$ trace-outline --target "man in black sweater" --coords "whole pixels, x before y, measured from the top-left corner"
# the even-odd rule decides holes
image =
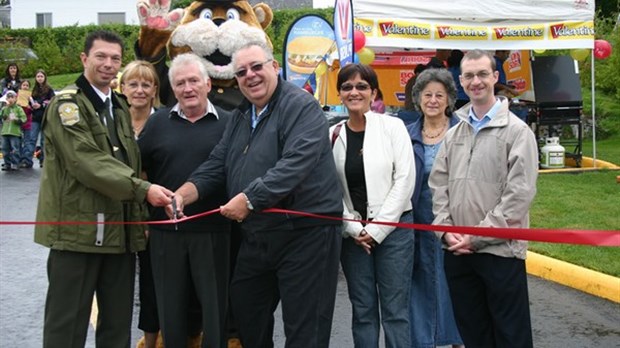
[[[195,326],[195,323],[188,323],[188,310],[194,310],[195,303],[188,301],[195,292],[202,312],[203,346],[224,348],[227,344],[225,322],[228,299],[229,267],[230,222],[220,214],[172,225],[149,225],[151,258],[160,323],[166,347],[188,346],[186,342],[189,333],[188,326]],[[203,60],[191,53],[176,56],[169,71],[169,80],[178,103],[171,108],[161,109],[150,117],[138,140],[145,172],[150,181],[175,190],[181,186],[195,169],[208,158],[212,150],[221,138],[230,116],[228,112],[210,103],[207,96],[212,86]],[[188,208],[185,213],[190,215],[214,209],[227,202],[226,189],[222,186],[206,198]],[[166,220],[167,216],[163,208],[151,208],[151,220]]]

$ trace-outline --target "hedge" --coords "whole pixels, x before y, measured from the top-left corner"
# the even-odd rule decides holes
[[[13,38],[17,38],[31,42],[31,47],[40,59],[20,64],[21,75],[25,77],[32,77],[37,69],[43,69],[50,75],[56,75],[77,72],[82,70],[82,65],[79,58],[79,53],[83,51],[84,39],[89,32],[100,29],[106,29],[116,32],[123,38],[125,45],[123,57],[123,65],[135,59],[133,48],[139,31],[139,26],[111,24],[99,26],[95,25],[32,29],[0,29],[0,47],[21,47],[25,45],[18,43],[13,43]],[[296,18],[309,13],[320,15],[332,22],[333,9],[299,9],[297,10],[284,10],[274,11],[274,18],[271,25],[266,31],[273,43],[275,57],[280,61],[284,38],[289,27]],[[1,67],[2,73],[5,67]],[[2,57],[6,59],[11,57]]]

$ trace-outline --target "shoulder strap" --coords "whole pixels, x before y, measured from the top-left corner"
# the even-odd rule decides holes
[[[333,149],[334,144],[338,137],[343,124],[344,123],[340,123],[338,124],[337,124],[333,131],[332,136],[331,143]]]

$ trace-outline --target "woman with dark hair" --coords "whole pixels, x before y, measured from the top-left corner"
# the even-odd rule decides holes
[[[370,108],[379,88],[377,75],[370,66],[359,64],[349,64],[340,70],[337,81],[339,97],[349,113],[349,119],[332,126],[330,130],[337,173],[343,189],[344,217],[355,221],[344,221],[344,236],[341,255],[341,264],[347,281],[349,296],[353,309],[352,329],[355,347],[378,347],[380,324],[384,327],[386,347],[410,347],[409,303],[410,297],[411,274],[413,266],[413,233],[410,229],[367,223],[368,219],[386,222],[412,222],[411,197],[415,181],[415,171],[411,143],[404,124],[400,119],[375,113]]]
[[[431,224],[434,218],[432,210],[432,196],[428,183],[429,175],[438,150],[448,129],[459,122],[452,114],[457,93],[451,73],[445,69],[429,69],[422,72],[417,78],[411,93],[416,107],[422,114],[421,118],[407,127],[413,146],[416,171],[415,188],[412,198],[414,221],[421,224]],[[412,343],[409,347],[431,347],[448,345],[459,346],[462,342],[454,318],[450,296],[443,265],[443,253],[441,244],[433,232],[415,230],[414,265],[411,291],[410,316]]]
[[[46,108],[55,93],[51,86],[47,83],[47,75],[43,69],[36,70],[34,87],[32,93],[32,110],[33,108],[32,119],[31,135],[36,146],[40,133],[42,136],[41,127],[42,119]],[[44,159],[44,153],[43,149],[44,145],[44,137],[40,136],[40,148],[38,152],[39,164],[42,168]]]
[[[17,93],[20,89],[21,81],[18,64],[14,63],[9,63],[5,70],[4,78],[0,82],[0,90],[2,96],[9,90],[13,90]]]

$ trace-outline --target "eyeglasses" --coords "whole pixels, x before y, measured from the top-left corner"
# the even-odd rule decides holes
[[[264,65],[274,60],[270,59],[260,63],[256,63],[252,64],[249,68],[252,72],[259,72],[263,70]],[[246,76],[248,71],[248,69],[246,68],[242,68],[234,72],[234,73],[237,78],[242,78]]]
[[[354,85],[352,84],[345,84],[341,85],[340,90],[346,92],[354,90],[352,89],[354,88],[359,91],[365,91],[369,89],[370,87],[370,85],[368,84],[362,83],[358,83]]]
[[[468,81],[473,80],[476,76],[481,80],[488,78],[492,73],[488,71],[484,70],[476,73],[466,73],[461,75],[464,80]]]

